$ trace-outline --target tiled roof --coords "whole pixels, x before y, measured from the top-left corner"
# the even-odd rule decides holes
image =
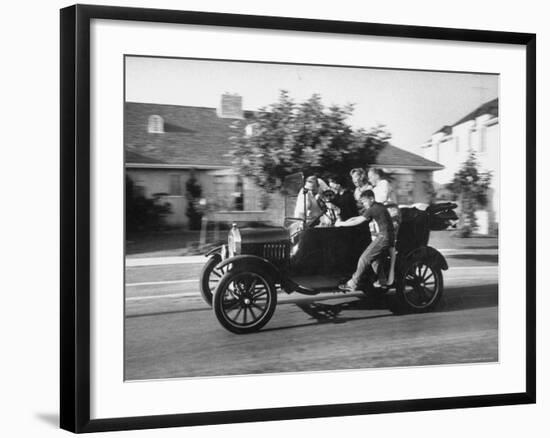
[[[494,117],[498,117],[499,111],[499,105],[498,98],[497,98],[485,103],[463,117],[455,123],[451,125],[446,125],[434,133],[443,132],[449,135],[452,127],[459,125],[467,121],[476,119],[478,117],[485,114],[488,114]]]
[[[162,163],[162,161],[156,160],[152,159],[154,158],[147,157],[136,152],[132,150],[126,150],[125,153],[125,161],[129,163],[137,163],[142,164],[153,163],[157,164]]]
[[[386,145],[378,154],[375,164],[381,167],[400,167],[414,169],[431,169],[435,170],[445,168],[441,164],[424,158],[416,154],[404,150],[391,145]]]
[[[448,125],[444,125],[444,126],[435,132],[433,133],[436,134],[441,132],[447,135],[450,135],[452,132],[452,126]]]
[[[498,98],[496,98],[488,102],[487,102],[476,109],[462,118],[453,125],[454,126],[461,124],[469,120],[472,120],[482,115],[487,114],[491,115],[498,118],[499,111],[499,107]]]
[[[211,108],[127,102],[125,106],[125,141],[126,163],[136,164],[142,166],[168,165],[207,166],[217,167],[222,166],[231,166],[231,159],[228,154],[232,148],[230,137],[241,133],[253,113],[245,111],[245,119],[231,119],[218,117],[216,109]],[[415,154],[387,144],[379,153],[376,164],[384,167],[427,168],[442,169],[441,165]],[[160,115],[164,121],[164,133],[154,134],[147,132],[148,120],[151,115]]]
[[[126,163],[133,163],[132,158],[136,158],[138,163],[182,165],[223,166],[231,166],[231,160],[228,154],[231,149],[230,137],[241,133],[246,124],[246,120],[223,118],[218,117],[215,108],[194,107],[128,102],[125,105],[125,137]],[[150,115],[160,115],[164,121],[164,133],[156,134],[148,132],[148,120]]]

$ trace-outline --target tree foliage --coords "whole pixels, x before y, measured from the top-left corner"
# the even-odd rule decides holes
[[[347,121],[354,109],[352,104],[342,106],[334,105],[327,107],[323,105],[320,95],[315,94],[302,103],[296,103],[286,91],[281,91],[278,101],[259,110],[251,120],[252,133],[232,138],[234,146],[233,155],[234,163],[244,175],[253,179],[258,186],[270,193],[280,189],[284,177],[292,173],[301,172],[325,177],[331,174],[346,175],[354,167],[366,167],[373,162],[379,150],[387,144],[390,136],[383,126],[378,126],[368,131],[361,129],[354,130]]]
[[[462,213],[462,227],[463,234],[468,235],[477,227],[475,211],[486,206],[488,202],[488,192],[491,182],[492,176],[491,172],[482,172],[476,157],[475,152],[471,152],[462,166],[455,174],[452,181],[447,185],[447,189],[453,194],[453,200],[460,201]]]

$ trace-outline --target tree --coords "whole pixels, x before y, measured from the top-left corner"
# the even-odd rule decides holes
[[[292,173],[301,172],[325,177],[331,174],[346,175],[354,167],[365,167],[373,163],[378,151],[388,143],[390,136],[383,126],[378,126],[368,131],[362,129],[354,130],[346,120],[353,114],[353,105],[324,107],[320,95],[315,94],[303,103],[298,104],[290,98],[289,92],[282,90],[278,101],[259,110],[253,117],[251,124],[253,128],[248,134],[232,138],[234,163],[243,175],[250,177],[260,187],[270,194],[280,189],[284,177]]]
[[[477,225],[475,211],[486,206],[488,202],[487,194],[491,183],[492,176],[491,172],[482,172],[474,152],[471,152],[466,161],[455,175],[451,183],[447,184],[447,189],[452,193],[453,199],[460,201],[462,213],[461,227],[461,232],[463,236],[467,237],[476,229]]]

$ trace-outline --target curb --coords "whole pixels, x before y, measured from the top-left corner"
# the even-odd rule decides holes
[[[193,264],[202,264],[206,261],[206,257],[203,254],[198,256],[180,256],[168,257],[146,258],[126,258],[125,266],[128,267],[157,266],[164,265]]]

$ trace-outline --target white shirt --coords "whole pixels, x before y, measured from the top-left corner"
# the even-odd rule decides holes
[[[305,195],[303,189],[301,189],[297,197],[295,208],[294,217],[299,218],[305,219],[308,221],[312,219],[321,215],[322,211],[313,194],[309,189]],[[304,195],[305,197],[305,203],[304,200]]]
[[[375,201],[384,204],[392,203],[396,203],[396,199],[395,195],[391,186],[387,180],[383,179],[384,180],[380,180],[372,190],[373,190],[375,197]]]

